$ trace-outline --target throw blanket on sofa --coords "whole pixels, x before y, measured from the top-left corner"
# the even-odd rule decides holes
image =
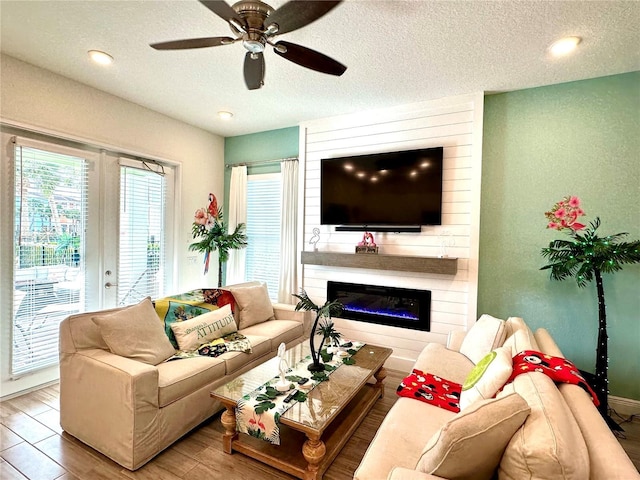
[[[176,360],[184,358],[191,358],[201,356],[205,356],[216,357],[230,351],[235,351],[247,353],[251,353],[251,344],[248,338],[237,332],[233,332],[221,338],[216,339],[211,342],[202,345],[196,350],[188,352],[184,351],[179,351],[167,360],[168,361]]]
[[[460,411],[459,401],[462,389],[462,385],[442,378],[432,374],[423,372],[417,369],[413,369],[412,373],[404,379],[399,385],[396,392],[398,396],[416,399],[456,413]]]
[[[312,360],[310,354],[292,368],[287,369],[286,380],[291,381],[291,389],[283,393],[277,391],[275,386],[279,381],[279,376],[273,378],[250,393],[238,400],[236,411],[236,431],[270,442],[275,445],[280,445],[280,439],[278,421],[280,416],[296,403],[306,401],[308,392],[327,379],[326,375],[331,374],[351,356],[341,358],[334,354],[332,361],[325,361],[325,376],[312,376],[307,367]],[[352,356],[365,344],[361,342],[350,342],[348,353]],[[310,379],[304,384],[311,386],[304,390],[296,383],[303,378]]]
[[[219,308],[230,303],[233,312],[235,305],[233,295],[229,291],[221,289],[196,289],[187,292],[157,299],[153,301],[156,312],[164,325],[165,332],[174,347],[178,349],[178,345],[170,325],[175,322],[185,321],[200,315]]]
[[[593,401],[597,407],[600,403],[596,394],[588,384],[575,365],[571,362],[563,358],[547,355],[540,352],[529,350],[525,350],[513,357],[513,372],[506,383],[511,382],[517,375],[533,371],[541,372],[550,377],[553,381],[578,385],[585,389],[592,397]]]

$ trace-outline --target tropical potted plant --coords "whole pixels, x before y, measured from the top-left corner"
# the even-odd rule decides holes
[[[550,262],[540,270],[550,269],[552,280],[563,280],[574,276],[578,287],[584,287],[590,282],[595,279],[598,302],[598,332],[596,354],[594,387],[600,403],[598,409],[611,428],[620,430],[619,426],[608,417],[608,340],[604,289],[602,273],[614,273],[622,269],[622,265],[640,263],[640,240],[629,242],[621,241],[628,233],[619,233],[602,237],[598,236],[597,231],[601,223],[598,217],[587,226],[578,222],[578,218],[585,215],[580,205],[580,199],[575,196],[567,196],[555,204],[551,210],[545,213],[548,220],[547,228],[565,232],[570,236],[570,240],[554,240],[540,253]]]
[[[310,346],[312,358],[312,362],[308,367],[309,371],[314,372],[323,372],[326,368],[320,361],[320,352],[324,343],[327,338],[339,338],[340,334],[335,331],[333,324],[330,320],[332,316],[339,315],[343,310],[343,305],[336,300],[331,301],[327,301],[320,307],[311,300],[303,288],[299,294],[292,295],[300,300],[295,307],[295,311],[303,310],[316,312],[316,317],[311,330],[310,337]],[[316,351],[314,341],[318,325],[321,318],[324,319],[320,330],[319,331],[322,335],[322,339],[320,344],[320,348]]]
[[[211,252],[217,250],[219,255],[218,270],[218,287],[222,287],[222,272],[223,264],[227,262],[229,258],[229,251],[246,247],[247,243],[247,237],[244,232],[246,226],[242,223],[238,224],[233,233],[228,233],[228,229],[224,221],[222,207],[218,207],[216,198],[211,192],[209,195],[209,204],[207,208],[198,209],[195,214],[192,229],[193,239],[200,239],[189,246],[189,251],[196,251],[205,253],[204,264],[204,275],[208,273],[210,256]]]

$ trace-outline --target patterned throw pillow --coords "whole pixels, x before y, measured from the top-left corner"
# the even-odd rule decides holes
[[[191,291],[155,300],[154,304],[156,312],[159,317],[164,323],[164,331],[174,347],[178,349],[179,347],[171,328],[171,324],[191,319],[203,314],[217,309],[227,304],[231,305],[232,311],[234,306],[234,299],[230,292],[218,289],[197,289]]]
[[[456,413],[460,411],[459,402],[461,389],[461,385],[441,378],[432,374],[413,369],[412,373],[401,382],[397,389],[397,394],[402,397],[413,398]]]
[[[463,383],[460,401],[460,408],[463,410],[475,402],[481,400],[492,398],[507,382],[513,370],[511,351],[510,347],[501,347],[492,351],[479,361],[469,374]]]

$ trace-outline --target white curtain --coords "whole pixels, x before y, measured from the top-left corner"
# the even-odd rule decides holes
[[[243,223],[246,225],[247,213],[247,166],[236,166],[232,168],[230,184],[228,228],[229,233],[233,233],[238,224]],[[245,281],[245,249],[230,250],[229,258],[226,269],[226,284],[230,285],[243,282]]]
[[[281,229],[281,261],[279,281],[278,301],[284,303],[292,303],[292,294],[297,292],[297,228],[298,206],[298,160],[288,160],[281,163],[282,198]]]

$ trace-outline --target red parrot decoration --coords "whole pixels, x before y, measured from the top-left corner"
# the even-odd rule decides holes
[[[214,194],[213,193],[209,193],[209,198],[208,211],[209,215],[215,218],[219,217],[218,216],[218,207],[217,200]]]

